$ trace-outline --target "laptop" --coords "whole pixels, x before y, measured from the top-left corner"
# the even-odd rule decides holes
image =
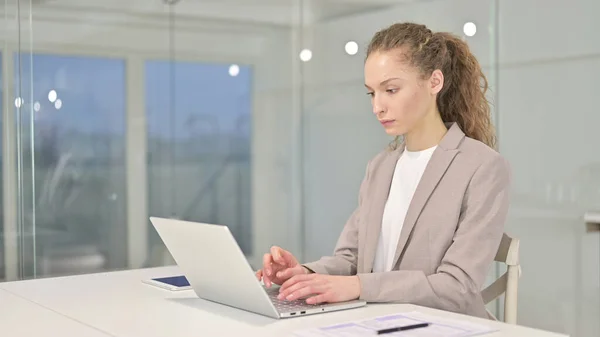
[[[310,305],[303,300],[289,301],[281,301],[277,299],[278,287],[267,288],[256,278],[255,274],[228,227],[219,225],[200,223],[171,219],[151,217],[150,220],[177,264],[182,270],[196,294],[200,298],[273,318],[287,318],[342,310],[366,306],[366,301],[356,300],[345,302]]]

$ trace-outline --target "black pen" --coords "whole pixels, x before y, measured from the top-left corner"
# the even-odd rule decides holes
[[[417,324],[399,327],[391,328],[376,331],[378,335],[385,334],[402,331],[410,330],[429,326],[429,323],[419,323],[421,324]]]

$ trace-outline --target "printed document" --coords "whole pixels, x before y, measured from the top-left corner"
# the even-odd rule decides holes
[[[422,323],[430,323],[427,327],[410,330],[395,332],[382,335],[387,337],[410,336],[420,336],[435,337],[442,336],[463,337],[481,335],[497,331],[497,330],[482,324],[478,324],[460,320],[444,318],[415,311],[415,312],[396,314],[373,318],[355,322],[351,322],[318,328],[303,330],[295,332],[295,336],[304,337],[348,337],[377,335],[377,331],[386,329],[412,325]]]

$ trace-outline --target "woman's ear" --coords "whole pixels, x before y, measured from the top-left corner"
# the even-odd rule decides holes
[[[433,71],[429,81],[431,94],[434,95],[438,94],[442,89],[444,84],[444,76],[441,70],[437,69]]]

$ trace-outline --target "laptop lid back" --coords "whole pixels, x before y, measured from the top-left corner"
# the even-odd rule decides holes
[[[272,317],[279,317],[278,313],[258,280],[229,229],[225,226],[191,222],[181,220],[152,217],[150,220],[176,262],[183,272],[198,296],[204,299]]]

